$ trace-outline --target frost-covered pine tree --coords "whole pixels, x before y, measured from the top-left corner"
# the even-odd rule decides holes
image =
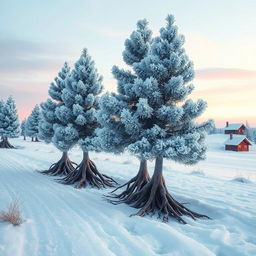
[[[1,135],[3,140],[2,140],[0,144],[0,148],[14,148],[14,146],[13,146],[9,143],[8,138],[16,138],[18,137],[20,132],[18,116],[16,106],[14,99],[10,96],[5,103],[2,101],[0,101],[0,135]]]
[[[211,122],[207,122],[202,124],[196,124],[195,119],[202,114],[206,107],[206,102],[202,100],[194,102],[187,98],[195,87],[190,83],[194,77],[194,71],[193,64],[187,56],[183,47],[184,41],[184,36],[178,34],[178,28],[174,24],[174,17],[170,14],[167,18],[167,26],[160,29],[160,35],[155,39],[151,45],[150,53],[141,61],[133,65],[137,77],[131,86],[130,93],[135,98],[139,98],[138,103],[135,103],[132,110],[125,109],[120,115],[114,118],[123,124],[127,133],[139,139],[128,146],[128,150],[132,153],[140,157],[142,156],[146,159],[155,159],[155,169],[151,180],[142,189],[125,200],[120,200],[123,202],[140,209],[135,215],[143,216],[147,214],[153,214],[157,212],[162,215],[164,221],[168,221],[168,217],[173,217],[182,223],[186,223],[181,216],[186,215],[194,218],[207,216],[193,212],[172,197],[166,187],[163,175],[163,158],[170,159],[174,161],[189,165],[194,164],[205,158],[206,147],[204,141],[206,132],[211,126]]]
[[[246,137],[250,140],[253,140],[253,132],[250,126],[248,121],[246,121],[246,126],[245,133]]]
[[[3,139],[3,134],[2,136],[3,128],[2,130],[3,126],[3,121],[4,117],[3,112],[4,104],[5,104],[3,100],[1,98],[0,100],[0,136],[2,141]]]
[[[23,139],[26,140],[26,119],[22,121],[21,126],[21,136],[23,136]]]
[[[62,94],[63,90],[65,87],[65,82],[66,78],[70,75],[70,68],[67,62],[65,62],[64,65],[58,75],[51,84],[48,92],[50,97],[54,100],[59,103],[61,103],[63,102],[62,98]]]
[[[105,94],[100,101],[100,110],[97,115],[99,121],[102,127],[97,132],[102,149],[108,152],[121,153],[131,144],[137,141],[138,137],[132,135],[130,130],[129,132],[121,121],[121,117],[125,111],[134,111],[136,104],[138,104],[140,98],[135,95],[133,87],[137,78],[137,76],[133,70],[132,71],[120,69],[116,66],[113,66],[112,72],[118,83],[118,88],[117,93]],[[125,49],[123,53],[123,59],[127,65],[129,65],[132,69],[134,64],[138,63],[144,59],[148,55],[152,39],[152,32],[148,27],[148,23],[146,19],[137,21],[137,29],[130,34],[130,38],[125,41]],[[112,197],[124,200],[140,190],[148,183],[150,179],[147,167],[147,161],[142,155],[139,156],[140,162],[140,167],[136,176],[124,184],[116,188],[112,193],[123,187],[127,187],[121,194],[112,194]],[[112,200],[113,204],[120,202]]]
[[[256,131],[254,129],[253,134],[253,140],[256,145]]]
[[[40,109],[39,105],[35,105],[35,106],[31,113],[26,122],[26,132],[27,136],[31,137],[32,139],[32,141],[38,142],[39,127],[40,117],[41,119],[40,113]]]
[[[69,119],[64,117],[66,115],[59,115],[59,110],[64,104],[62,98],[63,89],[65,88],[65,80],[70,74],[70,69],[67,63],[65,61],[63,68],[58,74],[58,75],[51,84],[48,92],[50,97],[47,101],[41,103],[41,119],[39,125],[39,138],[43,140],[47,143],[53,143],[62,153],[61,159],[57,162],[51,165],[49,169],[42,171],[42,173],[52,175],[54,176],[59,175],[66,175],[74,170],[73,162],[68,158],[68,152],[72,146],[76,145],[78,137],[76,130],[72,128],[69,124]]]
[[[63,114],[69,120],[70,126],[76,130],[79,138],[79,144],[83,152],[83,160],[77,167],[75,171],[69,174],[64,179],[60,180],[65,184],[76,184],[76,188],[80,188],[86,186],[88,183],[96,187],[100,187],[111,186],[115,183],[113,179],[99,172],[95,164],[89,159],[89,151],[98,150],[98,146],[95,139],[96,135],[94,130],[99,126],[95,114],[98,107],[98,96],[102,90],[102,78],[96,70],[94,62],[89,55],[86,49],[84,49],[80,58],[75,64],[75,66],[70,76],[66,80],[66,86],[63,92],[62,98],[64,102],[64,105],[60,107],[56,113],[59,119]],[[57,136],[55,140],[58,140]]]

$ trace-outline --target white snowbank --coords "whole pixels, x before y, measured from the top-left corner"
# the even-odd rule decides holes
[[[125,205],[119,205],[115,206],[104,201],[102,196],[108,193],[111,189],[99,190],[89,188],[80,190],[56,183],[53,177],[44,176],[35,171],[47,168],[60,157],[60,153],[52,146],[41,142],[37,143],[17,139],[10,141],[20,149],[10,150],[0,149],[0,210],[5,208],[14,196],[18,196],[21,202],[22,215],[26,220],[20,227],[14,227],[6,223],[0,223],[0,256],[7,256],[51,255],[58,256],[82,255],[95,256],[101,255],[108,256],[149,256],[158,255],[181,256],[206,256],[210,255],[227,256],[256,256],[256,250],[256,178],[256,150],[246,153],[228,152],[223,150],[222,143],[226,140],[226,135],[210,135],[208,139],[209,146],[208,159],[196,166],[188,167],[166,161],[164,170],[167,184],[171,193],[177,200],[187,203],[191,209],[209,215],[213,220],[202,219],[195,221],[185,216],[188,225],[182,225],[173,220],[165,224],[155,217],[128,217],[137,210]],[[112,176],[121,183],[135,175],[138,169],[138,161],[127,154],[119,156],[102,153],[98,154],[94,153],[90,155],[102,172]],[[71,159],[77,162],[81,161],[82,155],[77,147],[70,154]],[[237,177],[249,178],[250,182],[245,183],[230,181]],[[150,162],[149,167],[152,172],[154,164]]]

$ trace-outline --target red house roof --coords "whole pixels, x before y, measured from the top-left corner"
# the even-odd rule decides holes
[[[244,127],[246,126],[242,123],[232,123],[234,124],[229,124],[227,127],[226,126],[224,130],[237,130],[241,128],[243,125]]]
[[[238,145],[244,141],[244,140],[246,141],[248,145],[252,145],[252,142],[249,141],[246,137],[247,136],[241,135],[233,135],[233,138],[232,139],[228,139],[225,143],[225,145],[237,146]]]

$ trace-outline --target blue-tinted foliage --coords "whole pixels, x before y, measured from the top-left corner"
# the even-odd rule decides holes
[[[27,119],[23,120],[20,127],[21,131],[21,136],[26,136],[26,120]]]
[[[0,101],[0,135],[5,137],[12,138],[18,137],[20,132],[19,123],[16,106],[14,99],[10,96],[5,103],[1,100]]]
[[[132,71],[125,71],[115,66],[112,71],[118,83],[118,94],[106,95],[101,99],[100,110],[97,116],[103,128],[98,130],[98,134],[101,139],[100,142],[103,148],[115,152],[120,152],[126,148],[131,152],[140,158],[151,159],[160,156],[187,164],[193,164],[205,157],[206,147],[204,143],[205,133],[211,126],[211,121],[199,125],[195,122],[195,118],[199,117],[204,111],[207,105],[205,101],[201,100],[194,102],[187,98],[195,87],[190,83],[194,77],[194,69],[193,64],[187,56],[183,47],[185,41],[184,36],[179,34],[177,26],[174,25],[174,17],[170,14],[166,20],[167,22],[166,26],[160,30],[160,35],[152,41],[144,42],[140,39],[148,37],[138,36],[146,26],[142,29],[138,28],[125,43],[125,50],[123,54],[125,62],[132,67]],[[133,50],[139,46],[138,51]]]
[[[95,67],[94,62],[89,55],[87,49],[84,49],[81,56],[77,62],[75,63],[75,67],[72,71],[70,76],[66,78],[65,89],[64,87],[62,98],[64,105],[60,107],[56,110],[56,114],[59,120],[63,120],[64,119],[68,121],[76,132],[77,139],[79,139],[79,143],[83,151],[98,150],[98,146],[95,139],[95,130],[100,126],[96,118],[96,110],[98,107],[98,96],[102,91],[103,88],[102,83],[102,77],[98,73]]]
[[[34,137],[38,137],[39,133],[39,123],[41,118],[40,109],[38,105],[36,105],[32,111],[32,112],[28,118],[26,122],[26,132],[27,136]]]

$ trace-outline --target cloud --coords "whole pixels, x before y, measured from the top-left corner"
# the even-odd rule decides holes
[[[202,69],[196,70],[196,78],[199,79],[256,79],[256,70],[237,69],[231,68],[205,68],[207,69]]]
[[[8,74],[17,72],[30,71],[45,69],[49,70],[54,69],[64,62],[64,56],[65,50],[61,48],[57,48],[53,45],[46,45],[42,46],[41,43],[37,42],[28,41],[17,39],[12,38],[0,37],[0,71],[1,75],[8,73]]]

